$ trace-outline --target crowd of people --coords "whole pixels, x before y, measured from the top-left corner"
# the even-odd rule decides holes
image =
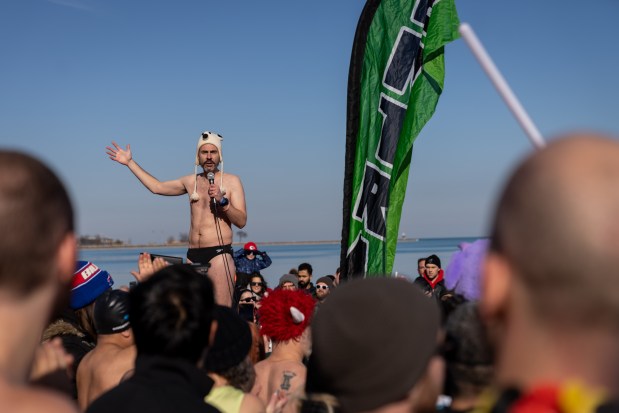
[[[338,272],[314,279],[312,264],[305,262],[281,276],[277,285],[270,289],[261,273],[272,260],[251,241],[233,255],[238,273],[234,284],[216,283],[192,264],[171,264],[143,253],[138,259],[135,287],[115,286],[111,275],[91,261],[78,261],[72,204],[61,180],[39,160],[21,153],[0,150],[0,329],[0,411],[31,412],[276,412],[390,412],[602,413],[619,411],[619,297],[613,273],[619,265],[617,242],[619,201],[619,142],[592,134],[560,138],[525,159],[506,183],[495,210],[489,239],[461,246],[444,270],[439,255],[433,254],[418,261],[418,277],[413,281],[395,277],[340,280]],[[146,183],[152,184],[139,167],[130,166]],[[118,155],[132,165],[125,152]],[[217,267],[216,276],[228,277]]]

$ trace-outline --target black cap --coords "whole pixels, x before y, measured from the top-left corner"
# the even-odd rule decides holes
[[[96,299],[94,307],[94,322],[97,334],[117,334],[130,328],[129,315],[129,293],[121,290],[107,290]]]
[[[217,329],[213,345],[209,348],[204,365],[207,372],[221,373],[241,363],[248,356],[252,343],[252,336],[249,324],[231,309],[223,306],[216,306],[214,310],[214,318],[217,322]]]
[[[436,255],[430,255],[430,256],[426,258],[425,263],[426,265],[431,264],[435,265],[440,268],[442,268],[440,258]]]

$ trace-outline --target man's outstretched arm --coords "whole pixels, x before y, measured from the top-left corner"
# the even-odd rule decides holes
[[[181,180],[179,179],[162,182],[151,175],[141,167],[132,159],[132,155],[129,143],[125,149],[119,146],[116,142],[112,142],[113,147],[106,147],[106,152],[110,159],[128,167],[131,171],[147,189],[156,194],[171,196],[183,194],[187,192]]]

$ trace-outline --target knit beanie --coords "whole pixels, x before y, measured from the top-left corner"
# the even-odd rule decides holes
[[[221,142],[224,138],[222,136],[216,133],[205,131],[201,135],[197,143],[195,165],[200,166],[199,159],[199,151],[202,146],[206,144],[211,144],[217,147],[219,154],[220,158],[220,162],[223,162],[223,156],[222,151]]]
[[[326,276],[320,278],[316,281],[316,285],[320,283],[324,283],[325,284],[330,288],[328,289],[332,289],[334,285],[333,286],[333,281],[330,277]]]
[[[440,258],[436,255],[433,254],[426,258],[425,263],[426,265],[431,264],[438,266],[436,267],[442,268]]]
[[[434,300],[430,300],[413,284],[405,280],[388,278],[373,278],[352,281],[338,287],[321,306],[312,324],[312,351],[307,368],[306,394],[327,394],[336,398],[342,412],[349,413],[368,411],[405,398],[423,375],[431,358],[435,354],[440,321],[438,304]]]
[[[223,186],[223,176],[224,172],[223,167],[223,158],[222,147],[221,143],[224,137],[216,133],[206,131],[201,134],[199,139],[197,143],[197,147],[196,151],[194,173],[195,177],[194,184],[194,190],[189,199],[194,202],[199,200],[200,198],[197,192],[197,181],[199,161],[199,152],[201,147],[206,144],[211,144],[217,147],[219,152],[221,169],[220,180],[220,187],[223,195],[225,194],[225,190]]]
[[[97,334],[117,334],[130,328],[129,315],[129,293],[121,290],[113,290],[109,289],[101,294],[95,301],[93,315],[95,327]]]
[[[222,306],[216,306],[214,310],[214,319],[218,324],[216,333],[213,345],[208,350],[204,367],[209,372],[222,373],[239,364],[248,356],[252,343],[252,337],[250,328],[248,323],[239,317],[233,310],[228,307]]]
[[[74,273],[71,285],[70,307],[75,310],[85,307],[91,303],[105,291],[112,287],[114,282],[110,274],[106,271],[102,270],[91,262],[85,261],[78,261],[76,264],[76,269]]]
[[[289,282],[293,283],[298,289],[298,278],[296,275],[292,274],[285,274],[280,277],[278,285],[281,288],[284,283]]]

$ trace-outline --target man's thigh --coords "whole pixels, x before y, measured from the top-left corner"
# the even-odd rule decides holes
[[[208,275],[213,283],[215,290],[215,299],[218,304],[230,307],[232,303],[232,298],[234,291],[234,284],[235,268],[233,259],[230,254],[221,254],[212,258],[209,263]]]

